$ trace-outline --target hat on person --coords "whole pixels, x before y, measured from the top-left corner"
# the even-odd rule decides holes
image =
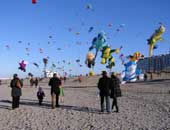
[[[110,74],[116,76],[116,74],[117,73],[113,72]]]
[[[107,75],[107,72],[106,71],[102,71],[102,75],[105,76]]]
[[[15,78],[19,76],[16,74],[13,75],[14,79]]]

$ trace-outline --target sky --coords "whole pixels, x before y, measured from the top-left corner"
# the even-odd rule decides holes
[[[0,77],[10,77],[15,73],[19,74],[20,77],[24,77],[28,75],[29,72],[37,76],[41,76],[43,73],[43,69],[44,65],[42,59],[48,57],[47,69],[56,71],[62,74],[66,72],[70,74],[86,74],[91,70],[84,63],[88,50],[92,43],[93,38],[97,36],[97,34],[103,31],[107,34],[107,43],[114,49],[123,46],[122,50],[118,55],[113,54],[116,66],[112,70],[112,71],[121,72],[124,68],[118,56],[122,53],[125,55],[131,55],[137,51],[148,57],[148,50],[147,39],[154,33],[155,29],[159,28],[161,22],[165,26],[166,30],[162,37],[163,37],[163,41],[158,43],[158,49],[154,50],[153,55],[167,54],[170,50],[170,15],[167,13],[170,12],[170,0],[37,0],[37,4],[32,4],[32,0],[2,0],[0,6],[0,56],[1,60],[0,65]],[[99,52],[96,59],[96,63],[93,71],[98,74],[103,70],[110,71],[106,67],[106,65],[100,65],[101,57],[101,52]],[[18,69],[21,59],[27,61],[26,72],[24,72]],[[86,5],[90,4],[92,8],[90,9],[86,9]],[[88,31],[91,26],[95,28],[89,33]],[[58,69],[62,67],[64,65],[64,72]],[[56,68],[51,68],[53,62],[56,66]],[[35,63],[39,64],[39,68],[32,64]],[[80,58],[80,63],[75,62]],[[91,51],[95,54],[95,49]],[[64,59],[67,63],[62,63]],[[110,27],[107,25],[109,24],[113,25]],[[40,48],[42,49],[42,53],[40,53]],[[123,25],[122,29],[119,25]],[[72,31],[68,31],[70,27]],[[115,30],[120,29],[120,32]],[[83,65],[81,68],[79,64]],[[78,35],[75,33],[81,33]],[[57,49],[61,47],[61,50]]]

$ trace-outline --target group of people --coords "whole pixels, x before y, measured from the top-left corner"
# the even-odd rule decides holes
[[[64,89],[62,85],[62,81],[59,77],[58,78],[56,73],[55,75],[54,73],[53,78],[51,78],[49,82],[49,86],[51,86],[51,90],[52,104],[52,108],[54,109],[55,107],[59,107],[59,95],[60,97],[61,102],[64,102]],[[11,94],[12,98],[12,109],[20,108],[19,107],[20,97],[22,94],[22,90],[23,84],[22,79],[21,81],[16,73],[15,75],[14,73],[13,78],[10,83],[10,87],[12,88]],[[45,96],[45,94],[42,88],[43,87],[39,87],[37,94],[38,102],[39,100],[39,105],[42,105],[43,100]]]
[[[116,108],[115,112],[119,112],[119,109],[117,101],[117,97],[120,97],[122,95],[121,92],[120,85],[120,81],[117,76],[116,76],[114,72],[113,74],[112,72],[111,77],[109,77],[107,76],[107,72],[105,71],[102,72],[102,76],[99,80],[98,84],[98,88],[100,92],[100,98],[101,108],[101,112],[104,112],[104,100],[106,100],[106,109],[109,114],[111,112],[111,108],[114,109],[114,107]],[[112,105],[110,109],[110,98],[114,99],[113,100]]]
[[[37,87],[39,82],[38,78],[33,79],[33,77],[31,77],[30,82],[30,84],[31,88],[34,84],[37,89]]]
[[[106,100],[106,109],[108,113],[110,113],[112,108],[113,109],[115,105],[116,111],[117,112],[119,112],[119,110],[117,102],[117,97],[121,97],[120,82],[119,80],[113,72],[110,78],[109,76],[108,78],[106,70],[102,72],[102,76],[99,80],[98,85],[99,91],[100,89],[101,112],[104,112],[104,100]],[[61,102],[64,102],[64,89],[63,87],[61,78],[58,77],[56,73],[54,73],[48,84],[50,87],[51,85],[51,99],[52,109],[59,107],[59,100],[60,98]],[[20,97],[22,94],[21,87],[22,89],[23,83],[20,79],[19,79],[17,74],[14,74],[13,78],[11,81],[10,85],[12,89],[12,109],[18,108],[19,106]],[[39,89],[37,93],[37,96],[39,101],[39,105],[41,105],[45,96],[45,94],[41,87],[39,87]],[[113,98],[113,100],[111,108],[110,109],[110,98]]]

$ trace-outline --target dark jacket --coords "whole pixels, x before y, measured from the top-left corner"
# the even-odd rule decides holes
[[[105,76],[105,77],[100,78],[98,83],[98,87],[100,91],[100,96],[110,96],[111,83],[111,79],[109,77]]]
[[[111,93],[110,97],[112,98],[115,97],[121,97],[122,95],[120,87],[120,80],[115,76],[111,76],[112,87],[111,88]]]
[[[49,86],[51,86],[51,95],[52,93],[59,94],[60,92],[59,86],[61,85],[61,80],[59,78],[55,77],[54,77],[52,78],[51,78],[49,82]]]
[[[38,99],[41,100],[45,97],[44,91],[38,91],[37,94]]]
[[[23,85],[23,84],[19,78],[16,78],[12,79],[10,83],[10,87],[12,88],[11,96],[14,97],[21,96],[22,94],[21,88],[17,87],[17,81],[19,81],[22,87]]]

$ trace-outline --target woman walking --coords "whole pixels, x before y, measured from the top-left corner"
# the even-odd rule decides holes
[[[114,112],[119,112],[119,109],[117,101],[117,97],[121,97],[122,96],[120,86],[120,81],[117,77],[114,72],[113,72],[111,76],[112,87],[111,88],[111,93],[110,97],[113,98],[112,107],[113,110],[115,105],[116,111]]]
[[[19,108],[19,105],[20,97],[22,94],[21,87],[22,89],[23,84],[20,79],[19,79],[17,74],[15,74],[14,73],[13,78],[11,81],[10,86],[12,89],[11,96],[12,94],[12,109]]]

